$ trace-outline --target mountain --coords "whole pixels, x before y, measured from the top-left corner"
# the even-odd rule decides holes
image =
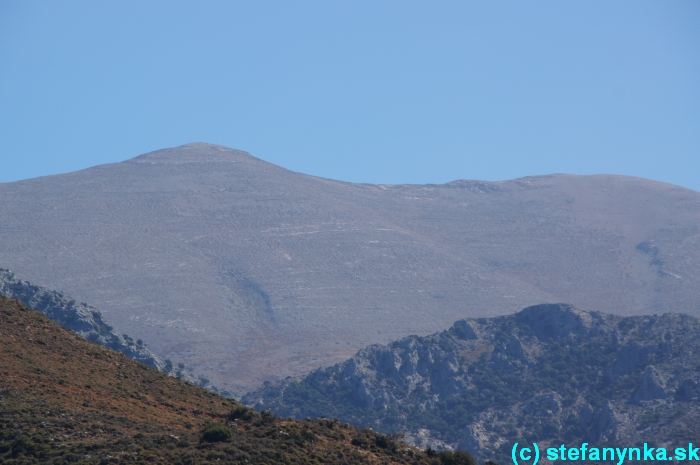
[[[235,402],[136,362],[121,354],[88,342],[17,301],[0,296],[0,452],[0,464],[64,464],[153,463],[184,464],[233,463],[267,464],[288,463],[311,464],[325,463],[334,464],[376,463],[438,465],[475,462],[454,462],[465,455],[430,456],[391,437],[324,419],[297,421],[254,412]]]
[[[77,333],[87,340],[125,354],[128,357],[164,372],[167,363],[151,352],[141,340],[134,342],[132,338],[126,334],[117,335],[98,310],[82,302],[77,302],[73,299],[59,292],[50,290],[19,279],[9,270],[0,268],[0,295],[18,300],[26,305],[43,313],[51,320]]]
[[[164,360],[149,350],[145,342],[140,339],[135,340],[127,334],[118,335],[97,309],[82,302],[77,302],[69,296],[62,293],[39,286],[17,278],[10,270],[0,268],[0,295],[15,299],[34,309],[43,313],[51,320],[66,328],[75,332],[87,340],[124,354],[128,357],[170,375],[218,392],[218,388],[210,384],[206,378],[197,378],[188,370],[183,367],[175,367],[170,360]],[[224,395],[231,394],[224,391]]]
[[[148,341],[151,351],[197,371],[221,388],[240,396],[267,380],[303,375],[318,367],[341,362],[371,343],[387,343],[410,334],[426,335],[448,327],[459,318],[503,315],[543,302],[563,302],[620,315],[658,314],[673,311],[700,316],[700,193],[675,186],[632,177],[552,175],[498,182],[456,181],[440,185],[378,185],[345,183],[292,172],[239,151],[209,144],[190,144],[76,172],[0,184],[0,265],[33,283],[64,292],[99,309],[117,333]]]
[[[314,371],[303,379],[271,384],[244,397],[243,402],[287,416],[329,416],[360,425],[370,425],[384,433],[404,432],[408,441],[423,447],[443,448],[460,447],[482,459],[494,458],[501,463],[509,462],[513,443],[537,443],[541,448],[588,443],[592,446],[632,447],[645,443],[670,450],[696,440],[700,434],[700,319],[681,314],[623,317],[598,312],[584,311],[565,304],[532,306],[510,316],[459,320],[449,330],[424,337],[410,336],[386,345],[371,345],[343,363]]]

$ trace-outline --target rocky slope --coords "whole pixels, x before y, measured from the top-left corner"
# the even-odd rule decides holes
[[[62,293],[38,286],[17,278],[10,270],[0,268],[0,295],[15,299],[34,309],[43,313],[51,320],[66,328],[75,332],[87,340],[124,354],[132,359],[173,376],[210,389],[216,388],[208,383],[198,379],[189,372],[173,365],[169,360],[165,361],[148,349],[145,343],[141,340],[134,341],[132,337],[126,334],[118,335],[97,309],[82,302],[78,302]]]
[[[626,317],[580,310],[566,304],[534,306],[505,317],[459,320],[447,331],[424,337],[411,336],[387,345],[374,345],[358,352],[354,357],[333,367],[316,370],[303,379],[271,384],[244,397],[244,403],[298,417],[325,415],[360,425],[370,425],[385,433],[402,432],[415,444],[440,448],[461,447],[482,458],[493,457],[506,464],[513,442],[536,442],[540,445],[580,444],[632,446],[644,441],[671,448],[700,436],[700,374],[700,320],[684,314]]]
[[[10,270],[0,268],[0,295],[18,300],[31,308],[43,313],[51,320],[77,333],[87,340],[125,354],[130,358],[150,366],[158,370],[163,370],[166,364],[161,358],[151,352],[141,340],[135,342],[126,334],[119,335],[114,332],[113,327],[106,323],[102,315],[97,309],[81,302],[77,302],[73,299],[59,292],[50,290],[44,287],[34,285],[26,281],[18,279]]]
[[[285,464],[373,464],[458,465],[453,456],[430,456],[393,438],[329,420],[294,421],[256,413],[231,400],[157,371],[115,352],[84,340],[15,300],[0,296],[0,439],[0,464],[53,464],[164,463],[177,465],[218,463]]]
[[[0,262],[24,279],[61,291],[98,308],[119,333],[147,341],[155,354],[184,363],[222,388],[241,395],[266,380],[301,374],[344,360],[371,343],[387,343],[410,334],[426,335],[444,329],[460,318],[504,315],[541,302],[569,302],[577,306],[624,315],[676,312],[700,315],[700,193],[667,184],[623,176],[539,176],[500,182],[456,181],[439,185],[375,185],[346,183],[295,173],[237,150],[206,144],[190,144],[76,172],[0,184]]]

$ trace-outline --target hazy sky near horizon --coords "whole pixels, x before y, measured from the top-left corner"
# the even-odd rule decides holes
[[[295,171],[347,181],[381,183],[439,183],[459,179],[497,180],[558,172],[583,174],[606,173],[640,176],[700,190],[700,1],[602,1],[476,2],[454,1],[228,1],[193,2],[163,1],[4,1],[0,5],[0,182],[66,172],[130,158],[149,151],[199,141],[230,146]]]

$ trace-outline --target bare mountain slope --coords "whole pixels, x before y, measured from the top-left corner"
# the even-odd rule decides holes
[[[118,330],[149,341],[152,351],[195,368],[221,387],[240,394],[263,380],[295,375],[343,360],[370,343],[387,342],[413,333],[426,334],[449,327],[454,320],[472,316],[493,316],[543,302],[566,301],[580,307],[624,315],[672,311],[700,315],[700,193],[670,185],[631,177],[554,175],[499,182],[457,181],[443,185],[374,185],[345,183],[291,172],[236,150],[205,144],[191,144],[73,173],[0,184],[0,266],[13,269],[22,278],[64,292],[99,308]]]

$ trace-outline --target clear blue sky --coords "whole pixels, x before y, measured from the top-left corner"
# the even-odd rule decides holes
[[[700,191],[700,1],[440,1],[140,1],[5,1],[0,2],[0,182],[65,172],[126,159],[156,149],[202,140],[245,150],[258,157],[296,171],[348,181],[384,183],[436,183],[459,179],[498,180],[553,172],[629,174],[674,183]]]

